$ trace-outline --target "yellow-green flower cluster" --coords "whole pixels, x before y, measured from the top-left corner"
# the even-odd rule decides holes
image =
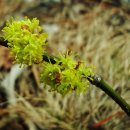
[[[35,18],[34,17],[31,21],[29,18],[24,18],[24,19],[20,21],[21,20],[15,21],[12,17],[12,19],[11,21],[7,21],[6,26],[7,27],[4,27],[2,31],[4,32],[3,36],[6,41],[7,39],[8,43],[9,48],[10,46],[11,52],[15,58],[15,62],[17,63],[31,65],[34,63],[38,63],[42,61],[42,56],[45,50],[43,47],[46,43],[45,44],[48,35],[47,33],[43,31],[42,27],[39,26],[39,20],[38,20]]]
[[[43,68],[41,74],[41,82],[45,83],[46,84],[51,86],[50,89],[52,91],[56,91],[62,94],[67,94],[65,93],[76,91],[77,94],[84,93],[86,93],[86,89],[87,90],[89,85],[89,81],[86,79],[94,75],[92,71],[93,69],[94,68],[90,66],[88,67],[85,66],[84,62],[76,61],[73,55],[66,54],[64,55],[60,54],[56,63],[57,64],[53,64],[46,62],[43,64]]]

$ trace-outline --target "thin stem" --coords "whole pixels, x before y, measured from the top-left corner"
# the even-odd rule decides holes
[[[7,43],[9,42],[3,39],[5,38],[1,37],[0,38],[0,45],[7,47],[8,47]]]
[[[103,80],[100,76],[96,75],[91,79],[93,80],[89,79],[88,79],[91,83],[102,90],[109,96],[123,109],[126,114],[130,117],[130,106],[116,91],[115,92],[113,88],[112,90],[112,87]]]
[[[55,64],[56,62],[55,58],[56,59],[59,59],[57,57],[51,56],[47,54],[44,54],[43,57],[43,61],[50,62],[51,64]]]
[[[111,86],[104,81],[100,76],[94,75],[96,76],[94,76],[90,78],[87,79],[91,82],[90,83],[94,85],[102,90],[109,96],[123,109],[126,114],[130,117],[130,105],[128,104],[127,103],[117,92],[113,90]],[[57,63],[56,62],[56,57],[48,55],[49,54],[44,54],[43,57],[43,61],[49,62],[53,64]],[[0,45],[7,47],[8,47],[7,42],[8,41],[5,41],[1,36],[0,38]]]

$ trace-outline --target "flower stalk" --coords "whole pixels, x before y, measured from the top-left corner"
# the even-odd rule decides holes
[[[98,75],[94,75],[94,77],[92,79],[94,80],[88,79],[91,83],[92,84],[104,91],[107,95],[111,97],[122,109],[122,111],[123,109],[125,113],[130,117],[130,106],[117,92],[107,83]]]

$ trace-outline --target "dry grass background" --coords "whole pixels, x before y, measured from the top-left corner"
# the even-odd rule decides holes
[[[35,8],[28,11],[28,7],[27,5],[23,7],[20,0],[17,3],[17,8],[20,4],[22,9],[16,14],[9,11],[8,16],[22,16],[26,14],[30,17],[37,17],[45,23],[45,29],[51,28],[49,31],[50,35],[48,39],[49,46],[47,49],[49,53],[55,54],[59,51],[65,52],[66,49],[70,48],[79,55],[82,59],[95,66],[95,72],[101,75],[106,81],[110,83],[117,92],[130,104],[130,57],[129,59],[130,51],[129,52],[130,44],[130,15],[120,7],[113,7],[105,3],[97,4],[98,2],[93,6],[91,2],[88,7],[86,3],[75,2],[72,6],[69,2],[64,4],[64,5],[61,11],[61,5],[53,6],[51,4],[52,9],[48,15],[47,9],[43,9],[43,7]],[[55,92],[50,92],[39,83],[37,76],[39,73],[39,67],[35,66],[23,70],[21,75],[17,76],[17,82],[15,82],[15,95],[17,98],[15,103],[6,105],[1,105],[8,102],[7,97],[3,95],[5,94],[1,88],[0,102],[1,100],[0,119],[0,130],[28,130],[26,129],[35,130],[111,130],[130,130],[130,120],[119,107],[116,103],[96,87],[91,86],[86,95],[82,95],[78,96],[74,93],[63,96]],[[6,71],[2,69],[1,74],[5,78],[5,73],[8,75]],[[24,11],[20,12],[23,8],[26,7]],[[6,3],[4,6],[11,6]],[[3,19],[3,23],[1,26],[5,24]],[[36,4],[32,4],[32,7]],[[5,100],[1,99],[5,97]]]

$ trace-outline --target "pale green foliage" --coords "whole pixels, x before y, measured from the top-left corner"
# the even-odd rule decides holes
[[[35,18],[34,18],[31,20],[26,17],[26,18],[22,19],[24,20],[19,21],[21,20],[15,21],[12,17],[12,20],[7,22],[6,25],[7,26],[3,28],[4,36],[3,34],[4,39],[8,41],[8,46],[9,46],[11,50],[11,54],[15,57],[15,62],[17,63],[30,65],[33,63],[38,63],[42,61],[42,56],[45,50],[43,47],[45,44],[47,36],[48,36],[46,32],[43,32],[42,26],[41,28],[39,25],[39,20],[38,20]]]
[[[44,83],[51,86],[50,90],[53,91],[57,91],[62,94],[65,94],[71,92],[76,91],[77,94],[80,94],[81,92],[86,93],[87,88],[88,90],[89,82],[87,78],[88,78],[94,75],[92,71],[93,69],[93,67],[89,66],[90,67],[86,67],[84,62],[77,62],[75,59],[73,55],[68,55],[68,53],[65,55],[60,54],[57,61],[54,65],[50,63],[44,62],[42,67],[43,67],[41,74],[41,82],[45,82]]]

